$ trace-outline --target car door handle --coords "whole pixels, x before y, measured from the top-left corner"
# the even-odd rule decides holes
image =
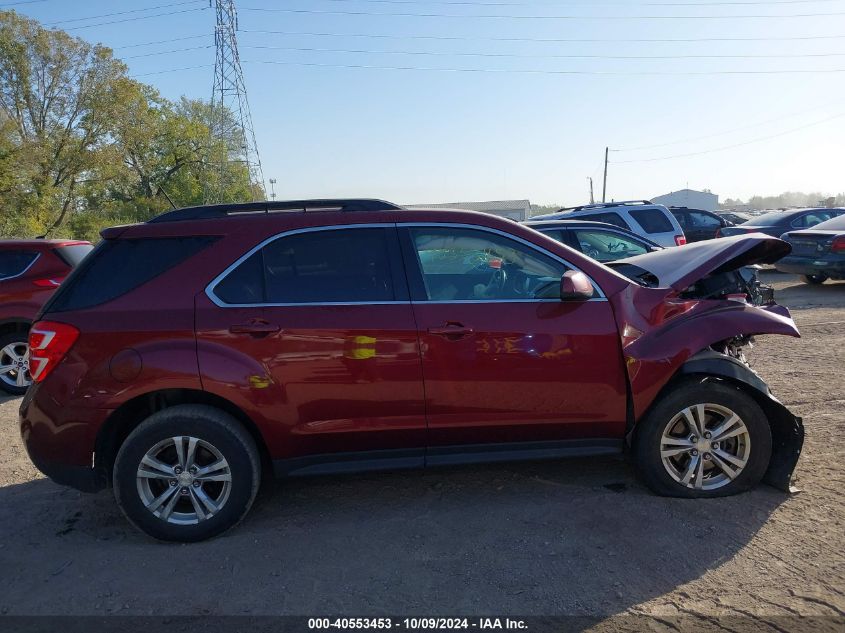
[[[278,332],[281,330],[280,326],[261,320],[256,320],[248,322],[232,325],[229,329],[230,332],[234,334],[248,334],[256,336],[267,335]]]
[[[441,336],[450,340],[457,340],[471,336],[474,332],[472,328],[463,326],[462,324],[454,322],[448,322],[445,326],[441,327],[430,328],[427,330],[429,334]]]

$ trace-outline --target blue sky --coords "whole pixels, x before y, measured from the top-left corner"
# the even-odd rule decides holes
[[[528,198],[535,203],[585,203],[591,174],[599,195],[604,146],[623,151],[612,151],[608,180],[608,199],[646,198],[685,187],[710,189],[724,198],[775,194],[788,190],[845,192],[842,163],[845,134],[845,72],[789,72],[845,69],[845,0],[534,0],[238,0],[240,51],[265,178],[275,178],[279,198],[370,196],[406,203]],[[136,77],[154,85],[167,97],[211,97],[214,15],[206,0],[194,2],[154,0],[45,0],[14,6],[19,12],[114,48]],[[82,18],[151,7],[150,11],[93,19]],[[770,74],[682,74],[711,72],[778,71]],[[385,67],[441,68],[449,70],[398,70]],[[183,67],[208,66],[191,70],[164,72]],[[192,38],[152,45],[148,42]],[[697,40],[633,42],[629,40]]]

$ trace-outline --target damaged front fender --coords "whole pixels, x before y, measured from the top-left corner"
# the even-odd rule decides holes
[[[780,490],[787,492],[795,491],[792,485],[792,475],[799,459],[804,441],[804,429],[801,417],[795,416],[774,396],[766,383],[749,367],[736,359],[711,350],[705,350],[695,355],[683,364],[677,374],[685,376],[696,375],[715,377],[746,386],[746,392],[754,398],[765,413],[770,425],[772,437],[772,453],[768,468],[763,478],[764,482]]]
[[[764,481],[777,488],[786,491],[790,489],[791,476],[801,452],[804,436],[803,422],[774,397],[765,382],[752,370],[739,360],[714,350],[710,347],[737,337],[765,334],[777,334],[801,337],[787,309],[776,304],[757,306],[730,300],[712,300],[682,299],[664,289],[633,287],[611,298],[617,316],[630,393],[629,427],[633,427],[665,388],[678,376],[693,374],[727,380],[744,387],[757,401],[769,420],[773,442],[773,452]]]

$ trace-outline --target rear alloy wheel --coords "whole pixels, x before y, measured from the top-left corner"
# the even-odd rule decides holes
[[[170,541],[197,541],[213,537],[237,524],[251,507],[260,483],[259,457],[254,441],[237,420],[219,409],[203,405],[179,405],[155,413],[144,421],[130,434],[118,452],[113,474],[114,489],[117,502],[131,522],[154,538]]]
[[[29,366],[29,348],[26,332],[16,332],[0,338],[0,388],[10,394],[23,395],[32,382]]]
[[[763,412],[753,399],[736,386],[714,379],[684,381],[661,399],[639,423],[636,432],[634,450],[638,469],[646,484],[658,494],[685,497],[727,496],[747,489],[759,482],[766,470],[771,453],[771,432]]]
[[[820,274],[816,274],[812,275],[801,275],[800,277],[803,283],[814,285],[819,285],[824,283],[828,278],[826,275]]]

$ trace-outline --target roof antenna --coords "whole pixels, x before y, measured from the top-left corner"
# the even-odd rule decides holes
[[[170,197],[160,184],[159,186],[158,184],[157,194],[162,193],[170,204],[173,209],[177,209],[176,205],[175,205]]]

